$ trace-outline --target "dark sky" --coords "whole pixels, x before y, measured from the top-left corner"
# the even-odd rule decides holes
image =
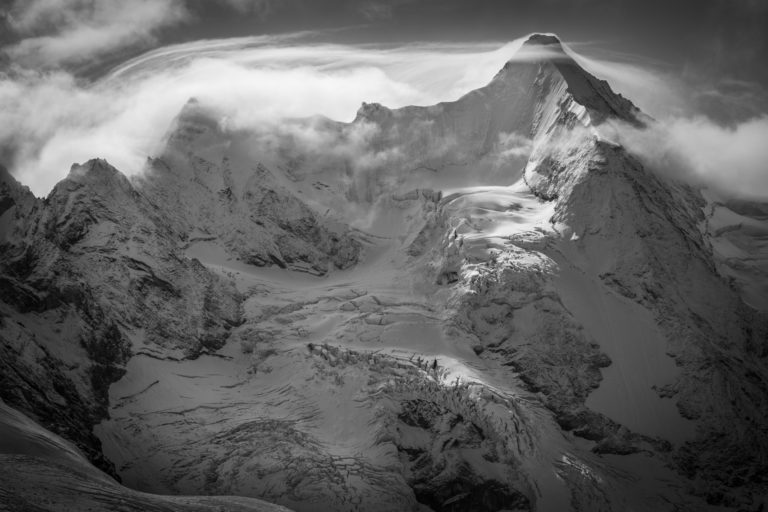
[[[355,112],[344,101],[365,94],[361,101],[404,101],[393,91],[415,90],[412,102],[441,101],[445,97],[419,93],[435,85],[422,76],[418,85],[400,83],[385,74],[357,74],[353,87],[341,77],[324,97],[310,85],[328,83],[322,70],[324,52],[341,59],[329,47],[307,43],[343,43],[347,55],[372,50],[355,46],[368,43],[378,52],[382,44],[404,45],[405,65],[433,69],[407,50],[425,46],[405,44],[417,42],[494,44],[462,46],[494,48],[534,32],[554,32],[581,56],[603,64],[603,77],[672,129],[681,125],[688,139],[709,136],[706,149],[719,148],[706,161],[715,161],[729,148],[736,161],[720,166],[764,172],[767,167],[768,109],[768,0],[191,0],[0,0],[0,161],[7,147],[18,172],[44,192],[56,180],[60,162],[84,161],[99,150],[129,170],[147,154],[148,132],[164,129],[190,95],[202,92],[247,106],[262,105],[256,110],[299,109],[290,115],[313,115],[319,111],[341,120]],[[313,59],[298,80],[289,73],[260,75],[265,69],[233,66],[220,57],[215,65],[200,58],[193,67],[169,69],[168,54],[185,51],[182,47],[159,53],[162,67],[127,81],[123,74],[112,80],[112,71],[131,58],[161,46],[204,39],[286,34],[299,31],[312,32],[300,39],[254,38],[265,51],[268,45],[303,46],[302,58]],[[480,67],[463,64],[464,74],[480,77]],[[465,78],[442,74],[441,85]],[[218,43],[202,43],[185,48],[215,47]],[[281,70],[297,71],[290,59]],[[695,155],[699,159],[702,144],[697,140]],[[319,108],[337,102],[336,110]],[[194,74],[204,68],[213,74]]]
[[[152,0],[180,4],[191,14],[184,22],[166,26],[155,32],[158,45],[197,39],[280,33],[302,30],[334,30],[324,37],[330,41],[364,43],[425,41],[508,41],[531,32],[555,32],[568,42],[591,43],[594,50],[619,52],[657,61],[693,78],[700,74],[707,79],[756,81],[768,88],[768,0],[368,0]],[[3,13],[14,6],[13,0],[0,0],[0,47],[30,34],[16,34],[2,21]],[[134,47],[108,59],[113,62],[148,49],[146,45]],[[64,5],[97,4],[108,0],[45,0]],[[17,0],[17,7],[31,4],[39,0]]]
[[[166,41],[305,30],[347,28],[328,35],[329,39],[347,42],[397,42],[433,40],[463,41],[510,40],[533,31],[554,32],[566,41],[594,43],[595,48],[631,54],[660,61],[685,73],[738,80],[753,80],[768,84],[768,1],[760,0],[448,0],[386,0],[366,1],[334,0],[277,0],[262,3],[246,15],[210,1],[193,0],[188,4],[198,19],[190,24],[170,30],[163,37]]]

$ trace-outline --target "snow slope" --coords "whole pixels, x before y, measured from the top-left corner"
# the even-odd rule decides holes
[[[18,198],[3,215],[14,215],[13,228],[3,231],[2,305],[5,390],[2,398],[53,430],[57,414],[67,419],[61,433],[136,492],[254,496],[298,510],[757,510],[766,498],[767,324],[764,313],[761,206],[726,206],[647,170],[602,130],[601,122],[616,118],[640,127],[653,121],[576,64],[554,36],[536,34],[488,85],[453,102],[394,110],[365,103],[351,124],[311,118],[236,132],[196,100],[185,106],[167,137],[165,150],[149,161],[145,175],[130,182],[102,161],[77,167],[45,202]],[[27,197],[11,181],[3,197]]]
[[[89,463],[73,445],[48,431],[0,401],[0,494],[3,510],[24,512],[29,510],[44,511],[77,510],[102,511],[124,510],[128,511],[201,512],[218,510],[280,512],[288,509],[253,499],[233,497],[160,496],[137,492],[121,486]]]

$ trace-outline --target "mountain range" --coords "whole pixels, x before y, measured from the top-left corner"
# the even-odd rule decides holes
[[[640,511],[763,510],[768,498],[768,204],[732,199],[674,179],[626,149],[616,137],[615,126],[647,127],[656,122],[583,68],[554,35],[534,34],[488,84],[452,102],[396,109],[365,102],[350,124],[315,116],[245,129],[234,127],[203,102],[190,98],[169,129],[160,152],[147,160],[143,173],[128,178],[102,158],[75,165],[46,198],[38,198],[0,167],[0,503],[8,510],[553,511]]]

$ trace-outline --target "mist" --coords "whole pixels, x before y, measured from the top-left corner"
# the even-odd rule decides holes
[[[369,45],[311,44],[312,33],[199,41],[159,48],[128,61],[93,82],[84,82],[66,70],[14,67],[0,75],[0,144],[12,173],[38,196],[45,195],[68,171],[72,163],[103,157],[127,175],[140,174],[147,158],[161,150],[162,139],[185,103],[193,97],[218,113],[228,129],[237,130],[280,126],[283,119],[322,116],[349,123],[363,102],[377,102],[392,108],[448,102],[488,83],[508,59],[514,58],[525,37],[506,43]],[[679,78],[649,64],[601,60],[578,52],[566,45],[567,52],[591,73],[610,82],[611,86],[658,120],[645,131],[617,125],[613,129],[629,149],[662,173],[741,196],[768,197],[766,174],[768,155],[760,141],[768,139],[767,119],[747,109],[738,121],[708,118],[693,98],[701,97]],[[509,145],[506,157],[523,158],[529,149],[527,140],[499,141]],[[735,95],[708,84],[706,97],[736,102],[745,100],[744,94]],[[547,57],[529,52],[517,58]]]
[[[629,151],[637,156],[651,169],[666,176],[698,186],[709,188],[723,197],[762,200],[768,197],[768,116],[757,117],[731,126],[723,126],[704,116],[689,118],[673,118],[653,123],[645,129],[638,129],[625,124],[611,123],[610,129],[619,142]]]
[[[44,195],[64,176],[71,164],[96,157],[105,158],[128,175],[140,172],[146,157],[157,151],[165,133],[184,104],[193,97],[219,112],[231,129],[246,129],[276,122],[281,119],[319,115],[342,121],[351,121],[363,101],[376,101],[393,108],[413,104],[430,104],[453,99],[488,82],[522,41],[504,45],[493,44],[447,45],[430,44],[389,47],[296,44],[289,36],[198,42],[159,49],[131,61],[91,84],[82,84],[68,72],[17,70],[0,76],[0,144],[10,149],[12,173],[38,195]]]

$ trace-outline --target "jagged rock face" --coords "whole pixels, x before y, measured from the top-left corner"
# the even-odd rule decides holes
[[[34,197],[27,187],[22,186],[10,175],[5,167],[0,166],[0,196],[2,199],[0,203],[0,215],[4,215],[14,207],[30,202]]]
[[[751,201],[715,198],[709,199],[705,212],[706,219],[703,226],[704,238],[711,244],[718,272],[727,278],[730,284],[739,290],[745,302],[753,308],[762,311],[768,310],[766,283],[764,276],[768,270],[768,261],[766,261],[766,233],[768,214],[764,204]]]
[[[124,374],[124,365],[134,352],[175,353],[184,358],[221,347],[231,327],[239,322],[239,296],[232,286],[207,271],[198,261],[186,259],[177,247],[178,237],[152,204],[132,187],[126,178],[104,161],[96,160],[73,168],[69,177],[60,183],[44,201],[24,195],[23,213],[3,240],[2,279],[3,399],[74,442],[99,466],[111,471],[111,464],[102,457],[100,443],[92,434],[93,425],[107,414],[109,385]]]
[[[579,67],[553,36],[538,35],[484,87],[450,103],[393,110],[365,103],[352,124],[307,119],[261,130],[231,130],[201,103],[189,102],[176,121],[159,156],[149,160],[146,172],[130,181],[102,160],[75,167],[45,200],[38,200],[5,175],[0,175],[0,216],[11,223],[0,232],[0,330],[3,400],[75,443],[99,467],[117,473],[129,487],[143,492],[256,496],[299,510],[716,510],[722,507],[758,509],[765,494],[768,377],[764,286],[749,286],[749,278],[766,278],[763,259],[746,257],[762,248],[763,206],[727,205],[648,170],[601,130],[603,121],[616,120],[640,126],[653,121]],[[324,147],[303,147],[301,130],[323,134]],[[12,459],[27,469],[41,466],[14,453]],[[144,503],[130,493],[131,507]]]
[[[516,453],[507,446],[508,434],[498,427],[472,399],[470,389],[456,386],[453,390],[447,391],[437,386],[426,385],[410,398],[404,388],[398,397],[401,402],[401,409],[397,417],[399,422],[394,440],[406,468],[406,476],[418,501],[436,511],[477,511],[501,509],[516,510],[530,510],[532,491],[520,476]],[[487,470],[485,462],[502,469],[497,481],[482,474]],[[465,454],[473,452],[479,453],[483,463],[478,464]],[[514,486],[509,486],[509,479],[516,482]]]
[[[355,123],[373,123],[381,130],[374,144],[403,148],[413,169],[424,168],[441,171],[443,183],[448,170],[458,167],[464,176],[462,185],[499,184],[509,185],[519,179],[519,174],[508,171],[523,167],[528,157],[527,141],[538,137],[551,138],[547,131],[554,126],[569,129],[580,123],[596,125],[609,118],[640,126],[645,118],[631,102],[612,92],[608,84],[584,72],[564,51],[560,45],[537,41],[528,41],[514,60],[507,63],[488,85],[467,94],[458,100],[427,107],[408,107],[392,110],[377,104],[364,104],[357,114]],[[482,168],[504,156],[503,165],[507,174],[490,174]],[[541,59],[538,53],[543,46],[549,53],[547,59]]]
[[[555,204],[551,222],[561,225],[570,240],[563,242],[559,234],[533,247],[563,265],[565,260],[609,289],[651,310],[667,341],[667,349],[681,369],[678,376],[659,390],[660,396],[675,397],[682,415],[699,421],[697,434],[673,457],[682,471],[718,481],[721,486],[703,492],[711,502],[735,503],[726,488],[735,482],[728,474],[738,467],[740,484],[763,486],[764,426],[749,411],[764,410],[766,317],[746,305],[738,292],[728,286],[716,268],[724,266],[701,231],[705,201],[698,191],[661,179],[601,134],[600,123],[611,118],[638,125],[650,122],[631,103],[612,92],[606,83],[593,79],[564,54],[545,63],[508,63],[487,87],[473,92],[456,102],[426,108],[412,107],[391,111],[377,105],[364,105],[357,119],[376,122],[395,139],[399,133],[423,126],[430,134],[425,140],[464,140],[479,156],[493,152],[500,133],[524,130],[534,141],[524,177],[534,194]],[[480,338],[477,350],[516,369],[529,389],[543,392],[562,427],[599,442],[595,450],[620,453],[651,449],[669,451],[669,443],[634,434],[618,424],[585,408],[585,398],[600,382],[599,369],[610,361],[594,342],[577,331],[580,323],[563,305],[557,281],[546,274],[532,289],[535,298],[520,296],[521,282],[504,277],[516,271],[528,279],[537,265],[510,257],[489,280],[469,273],[461,282],[473,292],[457,302],[457,325]],[[455,244],[445,240],[462,232],[458,218],[447,206],[425,229],[442,248],[445,261],[455,259]],[[526,308],[534,309],[534,325],[521,329],[514,317],[531,315]],[[746,435],[729,436],[733,424],[726,418],[741,418]],[[513,241],[503,251],[530,248],[529,240]],[[749,265],[750,273],[765,278],[760,266]],[[752,303],[759,303],[759,292],[752,286]],[[459,276],[454,265],[443,275]],[[467,262],[469,249],[464,248],[459,259]],[[742,388],[736,399],[726,389]]]
[[[106,475],[97,470],[67,441],[51,433],[22,414],[0,401],[0,475],[2,483],[2,505],[5,510],[14,511],[45,510],[73,510],[110,511],[118,510],[142,512],[150,510],[159,512],[214,511],[223,510],[244,511],[282,512],[288,510],[259,500],[227,497],[154,496],[133,491],[121,486]]]
[[[182,257],[177,246],[179,236],[162,216],[159,209],[133,188],[125,177],[104,161],[94,160],[82,166],[73,167],[69,177],[57,185],[48,197],[37,205],[38,215],[25,219],[24,231],[5,242],[10,257],[5,258],[3,271],[20,286],[32,288],[28,291],[36,296],[30,309],[40,311],[70,303],[82,304],[88,315],[104,323],[108,320],[128,326],[146,329],[148,342],[193,353],[220,345],[227,329],[238,322],[238,299],[233,288],[214,277],[198,262]]]
[[[554,221],[567,225],[577,239],[567,250],[606,286],[652,311],[666,335],[669,350],[682,370],[679,378],[664,389],[664,396],[677,396],[679,409],[686,417],[699,420],[697,436],[682,448],[678,459],[681,469],[691,475],[707,475],[726,487],[734,483],[730,473],[738,467],[740,484],[764,484],[765,437],[757,433],[767,428],[750,411],[765,410],[764,392],[768,378],[763,365],[768,324],[765,315],[747,306],[740,293],[729,286],[716,269],[720,265],[706,234],[702,234],[705,200],[699,193],[683,185],[660,179],[619,146],[600,140],[599,130],[595,137],[580,140],[578,150],[563,151],[563,147],[541,141],[525,176],[533,191],[543,197],[556,198]],[[729,502],[728,491],[720,487],[706,491],[712,501]],[[733,417],[750,425],[743,436],[731,436]],[[742,390],[735,399],[729,390],[734,386]]]
[[[358,261],[362,247],[346,227],[328,221],[282,184],[274,172],[258,161],[243,161],[242,151],[247,153],[248,138],[222,133],[215,118],[195,102],[190,102],[185,107],[172,128],[165,151],[159,158],[150,161],[146,175],[138,180],[139,187],[161,207],[176,229],[186,237],[219,237],[232,255],[249,264],[260,266],[271,265],[323,275],[330,270],[347,268]]]

